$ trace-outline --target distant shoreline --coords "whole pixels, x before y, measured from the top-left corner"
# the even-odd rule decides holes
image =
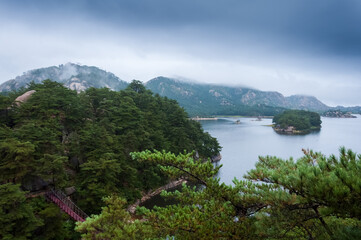
[[[193,117],[189,119],[197,121],[200,120],[218,120],[218,118],[212,117]]]
[[[217,115],[213,117],[192,117],[189,119],[194,120],[219,120],[219,118],[256,118],[267,119],[271,119],[275,116],[250,116],[234,115]]]
[[[215,117],[221,118],[222,117],[226,118],[229,117],[247,118],[258,118],[271,119],[275,116],[252,116],[236,115],[216,115]]]

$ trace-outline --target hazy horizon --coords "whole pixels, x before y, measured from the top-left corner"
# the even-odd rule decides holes
[[[0,1],[0,25],[2,29],[0,55],[0,83],[14,78],[29,70],[63,64],[69,62],[98,67],[114,74],[125,81],[137,79],[145,82],[155,77],[164,76],[201,83],[245,86],[264,91],[277,91],[286,96],[298,94],[314,96],[329,106],[341,105],[350,106],[361,105],[359,94],[361,90],[361,29],[358,25],[361,21],[361,2],[355,0],[335,1],[337,0],[301,1],[276,0],[271,2],[266,0],[244,1],[187,0],[179,1],[154,0],[124,1],[107,0],[53,1],[40,0],[26,1],[5,1]]]

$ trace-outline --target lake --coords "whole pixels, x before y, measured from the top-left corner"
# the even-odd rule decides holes
[[[320,131],[315,132],[305,135],[282,135],[278,134],[268,125],[272,125],[272,119],[264,119],[255,122],[256,118],[239,118],[235,117],[221,118],[217,120],[204,120],[200,121],[205,131],[209,132],[212,136],[217,138],[221,146],[223,147],[221,152],[222,158],[218,163],[223,165],[218,175],[225,184],[231,184],[234,177],[241,179],[246,172],[254,167],[259,157],[268,155],[280,157],[286,159],[292,157],[296,159],[303,156],[302,148],[321,152],[326,155],[334,154],[338,157],[339,148],[343,146],[361,154],[361,115],[356,115],[358,118],[322,118],[322,127]],[[174,201],[165,202],[160,196],[156,196],[142,204],[151,209],[154,205],[163,206],[174,203]],[[240,124],[235,124],[236,120],[240,120]]]
[[[218,175],[225,184],[231,184],[234,177],[241,179],[246,172],[254,167],[258,159],[258,156],[276,156],[285,159],[292,157],[295,159],[300,158],[303,154],[302,149],[308,149],[320,152],[326,155],[334,154],[338,157],[339,148],[343,146],[361,154],[361,116],[356,114],[357,118],[322,118],[322,127],[320,131],[311,133],[306,135],[282,135],[278,134],[268,125],[272,124],[272,119],[262,119],[262,121],[255,121],[255,118],[239,118],[235,117],[221,118],[217,120],[206,120],[200,121],[205,131],[209,132],[212,136],[217,138],[220,144],[223,148],[221,152],[222,160],[218,163],[223,165]],[[235,124],[235,120],[240,120],[240,124]]]

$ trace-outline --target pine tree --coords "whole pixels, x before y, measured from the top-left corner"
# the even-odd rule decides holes
[[[0,182],[6,182],[21,183],[34,169],[34,155],[35,149],[34,145],[29,142],[21,142],[13,138],[9,138],[5,141],[0,141]]]
[[[40,226],[40,222],[36,219],[33,213],[31,206],[26,202],[26,198],[24,193],[19,188],[20,185],[17,185],[10,183],[0,185],[0,238],[6,240],[21,240],[26,239],[30,237],[33,230]]]
[[[94,215],[90,218],[88,218],[86,222],[78,223],[76,230],[82,234],[82,239],[96,240],[111,239],[144,239],[148,238],[152,235],[152,231],[149,227],[145,226],[138,220],[133,220],[128,212],[124,209],[126,202],[124,199],[117,197],[113,195],[113,196],[105,198],[104,199],[106,206],[102,208],[102,215]]]
[[[334,238],[335,234],[340,231],[351,222],[355,229],[361,229],[361,209],[359,203],[361,199],[361,155],[356,156],[354,152],[341,147],[339,159],[333,155],[328,158],[320,153],[316,153],[304,150],[305,156],[296,161],[292,159],[284,160],[274,157],[260,157],[259,161],[256,165],[256,169],[250,171],[245,177],[251,180],[265,183],[263,184],[258,184],[255,191],[263,201],[268,202],[272,207],[269,213],[271,217],[280,215],[283,217],[276,217],[271,219],[281,224],[277,231],[284,232],[300,231],[296,228],[301,228],[308,232],[313,232],[314,226],[317,226],[318,234],[327,238]],[[344,220],[337,221],[339,218]]]

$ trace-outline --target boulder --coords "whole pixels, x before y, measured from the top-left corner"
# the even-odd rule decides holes
[[[33,90],[30,90],[19,96],[15,99],[15,103],[18,105],[20,105],[20,103],[26,102],[31,96],[31,95],[37,91]]]

